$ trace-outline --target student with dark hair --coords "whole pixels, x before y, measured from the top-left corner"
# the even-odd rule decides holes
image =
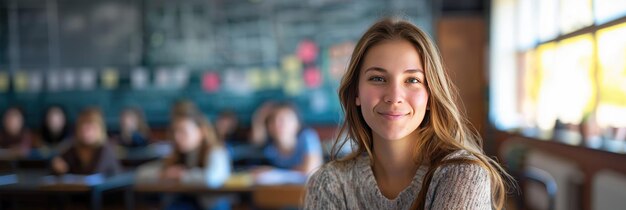
[[[219,139],[224,142],[228,144],[228,143],[237,144],[242,144],[246,143],[247,138],[241,136],[241,131],[239,121],[239,119],[235,111],[230,110],[227,110],[220,112],[215,121],[216,133]]]
[[[70,127],[68,121],[66,112],[61,105],[52,105],[47,108],[43,116],[42,121],[42,125],[39,132],[39,136],[40,144],[44,146],[58,150],[62,150],[69,146],[70,131]]]
[[[3,116],[2,127],[0,130],[0,148],[3,154],[0,154],[1,156],[10,157],[24,157],[28,155],[32,145],[32,135],[26,127],[25,124],[25,115],[23,110],[17,106],[13,106],[5,110]]]
[[[144,117],[143,113],[140,109],[136,108],[126,108],[121,112],[119,120],[120,131],[118,137],[117,135],[116,141],[118,144],[127,148],[134,148],[143,147],[147,146],[150,142],[149,137],[150,133],[150,129]]]

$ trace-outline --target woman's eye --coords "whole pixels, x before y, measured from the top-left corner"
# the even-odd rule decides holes
[[[419,79],[415,78],[410,78],[405,82],[412,83],[421,83],[421,81]]]
[[[372,77],[371,78],[370,76],[369,81],[378,82],[383,82],[385,81],[383,77],[375,76]]]

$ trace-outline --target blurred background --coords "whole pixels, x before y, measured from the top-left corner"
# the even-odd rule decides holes
[[[448,71],[461,94],[460,100],[470,120],[484,138],[486,152],[499,160],[516,179],[519,187],[509,193],[508,209],[622,209],[626,204],[626,31],[626,2],[618,0],[308,0],[301,1],[271,0],[0,0],[0,111],[3,115],[0,145],[0,209],[182,209],[191,206],[215,209],[284,209],[300,207],[306,171],[294,170],[304,162],[301,157],[289,164],[270,155],[283,147],[280,135],[270,128],[288,130],[272,123],[286,108],[294,117],[292,122],[299,124],[296,139],[306,139],[292,148],[298,154],[320,154],[321,161],[328,161],[343,116],[337,95],[337,88],[356,42],[369,26],[381,17],[395,16],[407,19],[429,33],[441,50]],[[218,187],[180,183],[165,186],[159,181],[140,184],[139,171],[144,167],[178,153],[176,116],[181,111],[204,116],[220,145],[224,145],[233,164],[229,178]],[[60,179],[54,159],[65,154],[82,134],[79,118],[95,107],[101,117],[104,136],[122,170],[113,176],[91,176],[103,171],[87,170],[74,177],[71,169]]]

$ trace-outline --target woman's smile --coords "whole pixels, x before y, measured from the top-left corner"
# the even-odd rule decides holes
[[[387,120],[394,121],[404,119],[404,118],[409,116],[410,112],[389,111],[376,111],[376,113],[380,115],[382,118]]]

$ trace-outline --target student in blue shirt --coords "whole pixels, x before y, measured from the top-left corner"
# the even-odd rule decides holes
[[[150,129],[146,121],[142,111],[138,108],[128,107],[121,112],[120,117],[120,123],[119,121],[120,129],[119,134],[116,139],[118,144],[124,147],[129,148],[139,148],[148,146],[150,142],[149,136],[150,132]]]
[[[296,109],[292,105],[284,103],[274,105],[266,120],[267,131],[270,141],[264,152],[265,155],[273,167],[301,172],[303,174],[309,174],[323,164],[323,156],[322,149],[319,137],[315,130],[308,128],[302,128]]]

